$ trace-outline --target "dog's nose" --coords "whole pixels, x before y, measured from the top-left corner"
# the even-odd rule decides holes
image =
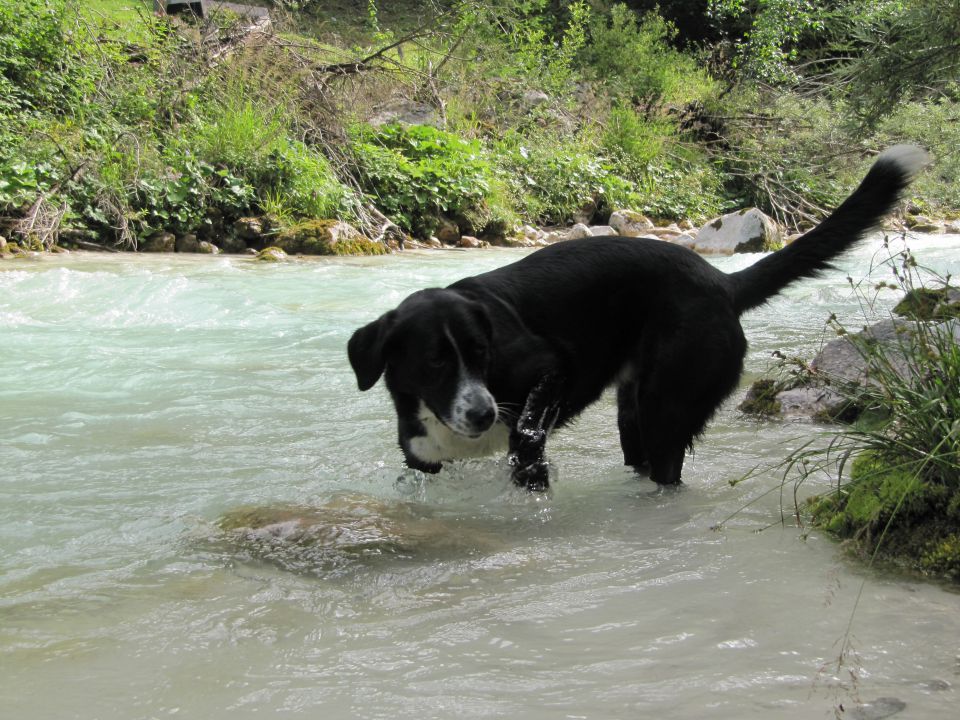
[[[483,405],[472,407],[466,411],[466,417],[469,423],[478,430],[484,431],[490,428],[496,419],[497,413],[495,405],[489,404],[483,404]]]

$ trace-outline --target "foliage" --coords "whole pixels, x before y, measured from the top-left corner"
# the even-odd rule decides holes
[[[705,219],[730,207],[758,205],[789,227],[810,225],[844,196],[875,150],[898,141],[926,144],[938,161],[936,171],[918,180],[916,201],[927,214],[953,214],[960,206],[960,123],[955,78],[957,11],[944,0],[912,1],[704,0],[698,3],[584,0],[460,0],[448,4],[279,2],[275,35],[215,60],[209,45],[230,35],[228,13],[211,26],[153,16],[147,0],[97,0],[83,4],[54,0],[0,0],[0,218],[8,228],[33,217],[49,218],[45,239],[65,230],[131,247],[153,230],[221,232],[241,213],[270,213],[283,227],[322,217],[372,222],[366,205],[372,202],[417,236],[428,235],[444,215],[466,228],[509,227],[521,221],[566,223],[584,207],[632,208],[658,217]],[[442,129],[367,128],[363,124],[382,104],[400,99],[430,104]],[[694,37],[718,44],[694,47]]]
[[[796,80],[796,72],[792,64],[798,57],[798,47],[805,36],[824,30],[831,3],[816,3],[809,0],[757,0],[750,2],[743,0],[709,0],[709,14],[718,21],[733,24],[745,23],[746,27],[740,36],[735,38],[735,56],[732,64],[735,69],[748,76],[775,83],[791,82]]]
[[[883,121],[903,101],[928,100],[937,101],[958,99],[957,71],[960,66],[960,47],[956,40],[960,32],[960,5],[952,0],[911,0],[907,2],[873,2],[853,14],[847,29],[849,55],[837,80],[845,84],[845,93],[852,109],[862,123],[869,127]]]
[[[582,0],[566,1],[563,13],[551,12],[551,0],[510,0],[501,3],[463,2],[458,4],[458,21],[453,32],[464,37],[468,36],[475,52],[490,56],[492,61],[484,64],[502,78],[519,78],[527,85],[559,95],[566,95],[577,78],[577,56],[587,44],[591,13],[589,5]]]
[[[0,113],[6,114],[16,111],[36,112],[42,108],[63,111],[82,100],[86,93],[91,91],[96,72],[93,66],[79,62],[76,55],[84,50],[84,34],[71,32],[70,21],[77,19],[67,10],[64,0],[0,0]]]
[[[627,103],[644,107],[648,114],[661,105],[683,105],[710,95],[714,88],[714,81],[698,66],[694,57],[674,49],[670,44],[676,35],[676,29],[655,12],[648,13],[641,19],[624,4],[617,4],[612,7],[608,17],[597,15],[591,27],[591,44],[583,51],[592,76],[604,85],[616,97]]]
[[[548,131],[530,134],[526,137],[517,133],[508,134],[496,147],[495,153],[499,159],[504,176],[520,205],[522,215],[543,224],[559,224],[568,222],[579,209],[594,200],[603,200],[609,172],[597,150],[595,139],[586,134],[576,137],[565,137]]]
[[[364,191],[373,198],[378,206],[401,227],[420,237],[427,237],[434,231],[441,215],[454,216],[482,205],[490,190],[492,169],[479,142],[467,140],[429,126],[391,124],[376,128],[364,125],[353,128],[351,148]]]
[[[842,200],[862,175],[872,144],[869,139],[853,140],[843,126],[841,109],[828,98],[809,99],[793,94],[785,94],[774,91],[741,89],[731,92],[724,101],[723,112],[733,119],[726,123],[724,141],[728,146],[720,155],[728,193],[737,207],[758,206],[787,228],[805,228],[814,225]]]
[[[927,148],[935,160],[933,167],[919,178],[913,187],[913,191],[922,198],[925,209],[936,216],[960,209],[960,103],[943,98],[935,101],[912,101],[901,103],[897,110],[879,119],[876,128],[869,136],[874,147],[884,147],[901,142],[913,142]]]

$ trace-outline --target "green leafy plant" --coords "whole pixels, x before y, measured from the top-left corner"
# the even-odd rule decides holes
[[[492,170],[479,142],[464,139],[429,126],[392,124],[377,128],[358,126],[352,130],[351,150],[358,167],[363,190],[399,225],[417,236],[426,237],[434,231],[441,215],[455,216],[481,206],[489,193]]]
[[[584,51],[592,76],[607,87],[609,91],[629,104],[641,106],[649,114],[664,104],[681,105],[709,96],[714,92],[715,83],[691,55],[676,50],[671,44],[677,30],[654,11],[640,18],[623,3],[612,6],[608,17],[597,15],[591,29],[592,41]]]

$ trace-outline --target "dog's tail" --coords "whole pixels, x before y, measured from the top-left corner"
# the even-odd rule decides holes
[[[830,268],[830,261],[853,246],[867,233],[876,227],[893,208],[912,179],[929,161],[928,153],[914,145],[896,145],[886,150],[879,156],[858,188],[824,221],[786,247],[762,259],[744,270],[730,274],[735,305],[739,313],[760,305],[792,283],[806,277],[813,277]]]

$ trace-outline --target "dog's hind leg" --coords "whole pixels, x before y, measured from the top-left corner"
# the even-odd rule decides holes
[[[651,349],[642,366],[653,369],[639,378],[638,411],[640,435],[650,463],[650,478],[656,482],[669,485],[680,482],[685,453],[702,433],[716,410],[739,382],[746,342],[736,317],[715,311],[694,313],[683,319],[684,333],[664,336]]]
[[[620,442],[624,458],[624,464],[631,467],[640,474],[649,474],[650,470],[649,460],[640,426],[639,405],[638,397],[639,391],[639,385],[633,381],[622,381],[618,387],[617,393],[618,423]]]
[[[669,401],[661,396],[648,393],[640,399],[638,422],[648,462],[650,479],[659,484],[676,484],[680,482],[684,457],[687,447],[692,444],[694,434],[684,427],[686,419]]]

